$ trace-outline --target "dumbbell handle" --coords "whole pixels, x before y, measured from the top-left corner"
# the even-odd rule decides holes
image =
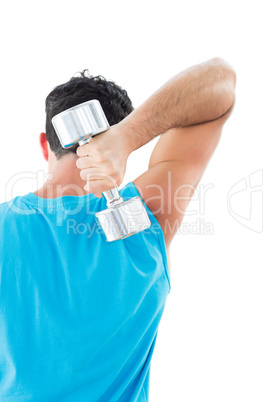
[[[72,146],[76,143],[82,145],[89,142],[92,138],[94,136],[108,130],[110,126],[99,101],[97,100],[90,100],[78,105],[77,105],[62,112],[52,118],[52,123],[63,148],[68,148]],[[106,199],[107,207],[108,207],[125,202],[120,196],[117,188],[115,188],[102,193]]]
[[[125,201],[120,197],[117,187],[102,193],[107,201],[107,209],[100,211],[95,214],[98,223],[102,229],[106,240],[109,242],[122,239],[145,230],[150,227],[151,223],[144,205],[141,198],[138,195]],[[52,123],[56,133],[63,148],[69,148],[76,144],[82,145],[87,143],[96,135],[110,129],[109,123],[98,100],[91,100],[75,106],[60,113],[52,118]]]
[[[106,199],[106,204],[108,208],[117,204],[124,202],[124,201],[121,196],[120,198],[119,192],[117,187],[102,193]],[[79,146],[83,145],[89,142],[92,138],[92,135],[91,137],[84,139],[83,139],[78,142]]]

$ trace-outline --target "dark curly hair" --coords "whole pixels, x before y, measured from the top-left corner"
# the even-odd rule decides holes
[[[54,116],[63,111],[86,101],[96,99],[100,102],[110,125],[117,124],[133,111],[132,103],[126,91],[115,83],[107,80],[102,76],[93,76],[89,74],[88,70],[85,70],[72,77],[69,81],[54,88],[47,97],[45,102],[46,108],[46,137],[51,149],[59,159],[65,154],[71,152],[75,153],[78,146],[78,143],[67,149],[62,148],[51,121]]]

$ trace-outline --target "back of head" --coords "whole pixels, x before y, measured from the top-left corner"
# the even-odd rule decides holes
[[[56,155],[58,159],[65,154],[71,152],[76,152],[78,144],[66,149],[62,148],[51,121],[54,116],[63,111],[79,104],[90,100],[97,99],[101,104],[108,121],[110,125],[117,124],[133,111],[132,103],[128,96],[127,92],[115,83],[107,80],[101,76],[93,76],[88,73],[88,69],[73,77],[69,81],[54,88],[50,94],[46,97],[46,137],[51,149]]]

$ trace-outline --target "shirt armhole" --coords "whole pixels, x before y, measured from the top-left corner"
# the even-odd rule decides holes
[[[157,229],[156,232],[158,239],[164,266],[164,271],[169,287],[169,293],[171,289],[171,281],[170,274],[168,266],[167,253],[165,242],[164,234],[162,228],[154,215],[142,198],[137,188],[133,182],[128,182],[119,192],[122,197],[122,198],[126,199],[130,198],[134,196],[139,196],[141,199],[150,219],[155,228]],[[128,196],[128,192],[130,193]]]

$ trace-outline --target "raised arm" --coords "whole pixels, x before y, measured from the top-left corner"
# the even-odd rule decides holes
[[[81,177],[88,181],[87,188],[96,195],[117,185],[121,184],[125,173],[126,163],[129,154],[160,134],[159,139],[152,153],[147,171],[133,181],[137,187],[143,199],[159,221],[164,233],[167,247],[169,246],[183,218],[185,210],[219,141],[223,125],[230,114],[234,103],[236,77],[233,68],[224,60],[220,58],[216,58],[190,68],[180,73],[171,79],[121,122],[106,132],[96,137],[89,143],[78,148],[77,153],[80,157],[77,162],[77,166],[81,169]]]
[[[128,139],[132,151],[145,144],[153,138],[166,131],[173,128],[180,128],[207,122],[212,121],[224,115],[232,106],[234,102],[236,77],[233,69],[226,61],[220,58],[213,58],[213,59],[185,70],[174,77],[165,84],[140,106],[121,122],[121,126],[125,126]]]

